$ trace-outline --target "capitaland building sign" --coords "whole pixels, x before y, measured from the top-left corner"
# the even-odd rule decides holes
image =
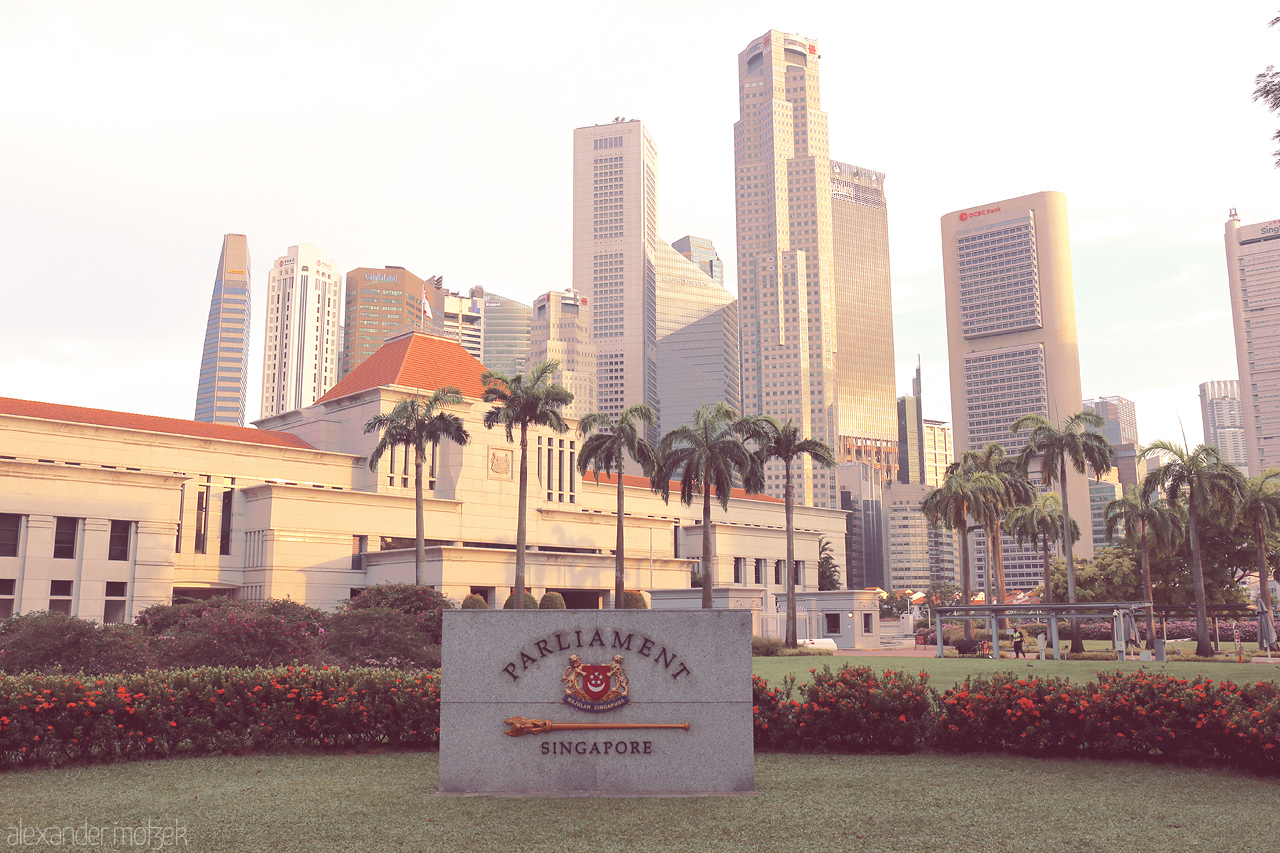
[[[753,790],[750,654],[750,613],[736,611],[456,611],[445,612],[440,733],[440,792],[716,792]]]
[[[380,272],[370,273],[366,272],[363,277],[366,281],[373,282],[398,282],[398,274],[394,273],[386,273]]]

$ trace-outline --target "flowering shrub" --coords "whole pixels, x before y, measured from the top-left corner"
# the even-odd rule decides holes
[[[323,638],[326,660],[331,663],[342,663],[354,666],[373,665],[388,661],[402,662],[396,668],[403,667],[438,668],[440,664],[440,647],[430,642],[432,632],[426,627],[427,617],[421,614],[412,615],[385,607],[370,607],[362,609],[344,610],[333,615]]]
[[[373,608],[387,608],[400,611],[418,619],[427,636],[427,642],[436,645],[441,644],[442,609],[454,609],[455,605],[446,595],[429,587],[405,583],[378,584],[363,590],[359,596],[342,603],[341,610],[349,611]],[[536,599],[533,608],[537,608]]]
[[[320,656],[320,642],[305,621],[292,621],[258,602],[232,601],[223,607],[191,611],[185,614],[163,634],[152,637],[152,646],[163,668],[210,666],[259,667],[298,663],[316,663]]]
[[[434,672],[285,667],[272,669],[207,668],[104,677],[27,675],[0,678],[0,766],[33,765],[169,756],[178,753],[239,753],[254,750],[375,745],[403,748],[436,746],[439,732],[439,674]]]
[[[144,670],[155,665],[156,660],[144,634],[135,626],[119,624],[105,625],[56,612],[39,611],[0,620],[0,672],[14,674],[26,671],[48,673],[75,671],[94,673]]]

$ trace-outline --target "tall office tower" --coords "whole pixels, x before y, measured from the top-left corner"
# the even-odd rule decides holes
[[[573,392],[574,400],[561,411],[565,416],[578,419],[596,411],[597,389],[596,367],[597,351],[592,341],[589,299],[576,291],[569,291],[545,293],[534,300],[528,362],[534,364],[552,358],[561,364],[553,380]]]
[[[885,490],[880,471],[866,461],[840,462],[836,473],[840,509],[846,510],[846,588],[853,589],[877,587],[887,589],[889,582],[886,572],[882,514],[884,508]]]
[[[1117,469],[1114,469],[1097,479],[1089,479],[1088,484],[1090,500],[1090,521],[1093,546],[1095,550],[1111,546],[1123,538],[1123,530],[1118,531],[1115,537],[1109,539],[1106,534],[1106,508],[1110,502],[1122,496],[1122,487]]]
[[[616,120],[612,124],[575,128],[573,144],[573,287],[591,298],[594,342],[598,350],[599,410],[616,417],[626,406],[645,402],[661,415],[658,387],[657,318],[657,253],[659,245],[657,215],[657,151],[652,139],[639,120]],[[656,438],[656,430],[647,437]]]
[[[250,259],[246,236],[241,234],[225,234],[214,283],[198,385],[194,421],[244,425],[247,381],[247,357],[250,339],[251,294],[250,289]]]
[[[342,295],[340,275],[321,249],[306,243],[293,246],[273,264],[268,280],[261,417],[265,418],[310,406],[337,382],[340,365]]]
[[[912,394],[898,397],[897,404],[898,432],[898,462],[897,481],[904,484],[924,481],[925,462],[924,445],[924,421],[922,412],[921,389],[921,369],[918,364],[912,383]]]
[[[482,347],[481,361],[487,368],[509,375],[524,373],[530,365],[526,364],[529,350],[533,312],[532,307],[510,298],[476,288],[472,293],[483,298]]]
[[[422,279],[399,265],[380,268],[356,268],[346,274],[345,313],[343,351],[340,376],[345,376],[362,363],[389,339],[411,331],[420,331],[439,336],[444,334],[444,296],[441,276]]]
[[[482,288],[475,287],[467,295],[444,290],[443,336],[449,339],[458,341],[466,351],[480,361],[483,351],[483,314],[484,292]]]
[[[952,434],[950,427],[945,422],[926,418],[923,422],[924,426],[924,454],[925,458],[924,471],[924,483],[932,487],[940,487],[946,475],[946,469],[954,462]]]
[[[654,246],[658,395],[660,402],[658,432],[662,434],[691,423],[696,410],[703,405],[724,401],[736,411],[741,411],[739,363],[739,333],[737,303],[733,296],[700,265],[660,240]],[[716,253],[710,241],[702,241],[712,258]]]
[[[677,252],[695,263],[711,278],[718,284],[723,285],[724,281],[723,261],[719,257],[710,239],[686,235],[673,242],[671,246]]]
[[[1222,380],[1201,383],[1199,387],[1204,439],[1204,444],[1218,448],[1223,460],[1244,470],[1248,466],[1242,404],[1239,388],[1241,384],[1236,380]]]
[[[1236,347],[1248,473],[1255,476],[1268,468],[1280,466],[1280,219],[1252,225],[1241,225],[1234,207],[1225,226],[1226,259]]]
[[[830,444],[841,462],[866,462],[885,484],[896,475],[897,463],[893,347],[884,174],[830,160],[826,114],[820,108],[818,46],[811,40],[773,30],[752,42],[738,57],[740,118],[734,125],[738,283],[741,323],[743,410],[794,420],[805,435]],[[836,507],[839,477],[808,461],[794,473],[798,501],[807,505]],[[767,491],[780,495],[783,476],[779,464],[771,463],[767,475]]]
[[[1040,414],[1056,425],[1082,409],[1078,344],[1065,195],[1055,192],[1043,192],[946,214],[941,221],[953,420],[957,451],[980,449],[995,441],[1013,455],[1025,446],[1026,434],[1010,435],[1009,426],[1022,414]],[[1033,589],[1042,577],[1042,558],[1031,549],[1019,550],[1007,536],[1003,546],[1006,588]],[[1068,508],[1084,529],[1088,528],[1089,495],[1085,477],[1068,471]],[[979,534],[974,574],[981,580],[986,568],[985,544]],[[1073,550],[1078,556],[1092,556],[1092,540],[1086,536]]]
[[[1115,452],[1113,467],[1118,473],[1121,493],[1141,483],[1146,474],[1146,461],[1140,458],[1141,451],[1136,418],[1136,407],[1133,401],[1119,396],[1083,400],[1083,408],[1092,411],[1103,419],[1104,423],[1100,428],[1088,427],[1088,431],[1102,434],[1112,446]]]

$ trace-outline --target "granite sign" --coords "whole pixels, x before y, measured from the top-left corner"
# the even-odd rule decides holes
[[[745,792],[754,790],[751,696],[750,613],[739,611],[458,611],[444,613],[439,792],[478,793],[604,794]]]

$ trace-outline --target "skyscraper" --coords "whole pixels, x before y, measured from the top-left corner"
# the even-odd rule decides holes
[[[1140,445],[1136,417],[1136,405],[1129,399],[1117,396],[1083,400],[1083,407],[1102,417],[1105,424],[1099,428],[1088,428],[1088,431],[1102,434],[1113,447],[1115,454],[1112,464],[1117,473],[1121,493],[1141,483],[1147,474],[1147,461],[1140,458]],[[1101,490],[1091,487],[1091,494],[1099,494]]]
[[[1199,387],[1204,439],[1204,444],[1218,448],[1223,460],[1245,470],[1248,465],[1242,407],[1239,388],[1241,384],[1236,380],[1222,380],[1201,383]]]
[[[225,234],[214,284],[199,377],[194,421],[244,425],[247,383],[247,356],[250,340],[251,294],[250,258],[246,236],[241,234]]]
[[[596,347],[592,344],[589,299],[576,291],[569,291],[545,293],[534,300],[530,342],[529,363],[534,364],[550,359],[558,361],[560,366],[553,379],[573,393],[575,399],[561,410],[566,417],[581,418],[596,410]]]
[[[1025,446],[1026,434],[1010,435],[1010,425],[1023,414],[1040,414],[1055,426],[1082,409],[1078,342],[1065,196],[1057,192],[1042,192],[945,214],[941,221],[953,419],[957,451],[980,449],[995,441],[1013,455]],[[1007,536],[1004,545],[1006,587],[1032,589],[1043,575],[1041,558],[1031,550],[1020,551]],[[1068,470],[1068,508],[1084,530],[1088,528],[1089,494],[1084,476]],[[985,547],[979,534],[974,574],[985,571]],[[1092,556],[1092,538],[1084,537],[1074,550],[1078,556]]]
[[[1252,225],[1241,225],[1235,209],[1231,209],[1225,228],[1226,260],[1234,329],[1248,473],[1254,476],[1271,467],[1280,466],[1280,219]]]
[[[530,346],[533,311],[532,307],[510,298],[475,288],[472,295],[483,296],[482,345],[481,361],[488,368],[507,375],[522,374],[528,369],[527,360]]]
[[[830,444],[841,463],[865,462],[883,483],[893,479],[897,464],[893,347],[884,174],[830,160],[826,115],[820,108],[818,44],[799,36],[772,31],[752,41],[738,57],[740,116],[734,127],[738,282],[741,323],[743,410],[795,421],[804,434]],[[797,501],[810,505],[837,507],[837,476],[806,460],[794,472]],[[780,466],[772,462],[767,473],[767,492],[780,495],[783,477]]]
[[[341,310],[342,306],[341,277],[322,249],[306,243],[293,246],[273,264],[268,280],[261,417],[265,418],[310,406],[337,382],[340,364]]]
[[[438,336],[444,333],[445,299],[440,276],[423,279],[400,266],[387,266],[383,268],[357,268],[346,273],[345,312],[342,358],[340,376],[345,376],[380,348],[386,340],[411,331],[421,331]]]
[[[739,408],[738,321],[735,299],[723,286],[723,267],[712,242],[704,238],[684,236],[676,249],[659,238],[657,212],[658,163],[655,143],[640,121],[617,120],[611,124],[577,128],[574,133],[573,288],[591,297],[594,342],[598,349],[598,410],[615,416],[631,404],[646,403],[658,414],[658,425],[648,438],[689,422],[698,405],[722,401]]]
[[[483,351],[483,326],[484,292],[482,288],[476,287],[466,294],[444,290],[443,336],[449,339],[458,341],[469,354],[480,361]]]

